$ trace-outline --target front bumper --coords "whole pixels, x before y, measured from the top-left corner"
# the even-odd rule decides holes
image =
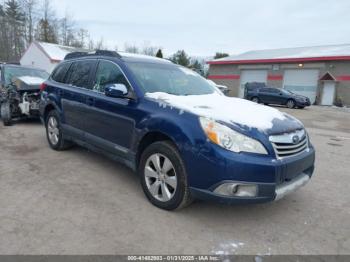
[[[221,180],[213,184],[206,189],[195,187],[190,187],[191,193],[194,198],[209,201],[213,201],[228,204],[263,203],[278,200],[297,190],[309,182],[313,174],[314,168],[315,152],[312,147],[308,150],[299,155],[279,160],[271,161],[267,160],[258,162],[257,158],[247,156],[243,158],[245,160],[237,166],[237,160],[226,159],[226,173],[219,176]],[[241,197],[220,195],[214,192],[217,187],[226,183],[235,183],[245,185],[257,185],[257,194],[253,197]]]
[[[311,102],[309,101],[296,101],[296,106],[302,107],[311,106]]]

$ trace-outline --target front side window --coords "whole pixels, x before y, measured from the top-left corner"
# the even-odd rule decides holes
[[[281,92],[277,89],[270,89],[270,92],[273,93],[277,94]]]
[[[130,86],[128,82],[123,73],[118,66],[111,62],[105,61],[101,61],[98,66],[98,68],[96,74],[95,84],[94,85],[93,90],[96,91],[104,93],[107,86],[109,86],[117,84],[123,84],[128,88],[126,89],[130,89]]]
[[[217,92],[215,88],[208,81],[192,70],[172,64],[143,63],[133,62],[128,62],[127,64],[129,68],[135,76],[140,86],[145,93],[162,92],[170,94],[182,96],[189,95],[197,95],[212,94]]]
[[[95,67],[95,63],[97,63],[93,60],[84,60],[82,61],[74,62],[69,71],[70,71],[68,79],[66,83],[71,85],[74,86],[88,89],[92,89],[92,87],[90,79],[91,74]]]
[[[261,87],[260,92],[267,93],[271,93],[269,89],[267,88],[262,88]]]

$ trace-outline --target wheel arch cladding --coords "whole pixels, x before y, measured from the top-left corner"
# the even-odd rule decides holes
[[[136,150],[137,156],[136,160],[138,165],[140,157],[144,149],[149,145],[157,141],[162,141],[167,140],[172,142],[175,146],[186,163],[183,152],[190,150],[194,144],[194,138],[186,134],[191,134],[190,124],[184,123],[181,121],[177,121],[182,125],[174,123],[175,121],[163,118],[153,117],[147,120],[143,121],[138,127],[139,133],[137,141],[135,144],[134,153]]]
[[[163,141],[169,141],[178,149],[177,145],[171,137],[164,133],[159,131],[151,131],[146,133],[145,133],[140,140],[137,147],[136,158],[136,164],[138,167],[141,157],[141,156],[145,149],[150,145],[156,142]]]

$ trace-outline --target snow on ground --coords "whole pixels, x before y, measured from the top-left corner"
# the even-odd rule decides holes
[[[161,92],[154,93],[147,93],[146,97],[156,100],[161,107],[168,106],[180,109],[180,112],[187,111],[197,115],[211,118],[215,120],[220,120],[229,123],[234,123],[263,130],[267,130],[273,127],[273,120],[277,119],[282,120],[286,119],[285,114],[276,109],[254,103],[243,99],[223,96],[219,94],[198,95],[180,96],[173,95]]]
[[[29,85],[37,85],[42,84],[45,80],[41,78],[37,77],[25,76],[21,76],[23,77],[18,77],[18,79],[25,83]]]

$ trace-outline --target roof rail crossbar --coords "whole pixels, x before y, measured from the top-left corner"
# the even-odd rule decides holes
[[[64,59],[65,60],[71,59],[84,57],[91,56],[104,56],[121,58],[121,55],[116,52],[117,51],[101,50],[95,50],[97,51],[89,52],[73,52],[66,55]]]

